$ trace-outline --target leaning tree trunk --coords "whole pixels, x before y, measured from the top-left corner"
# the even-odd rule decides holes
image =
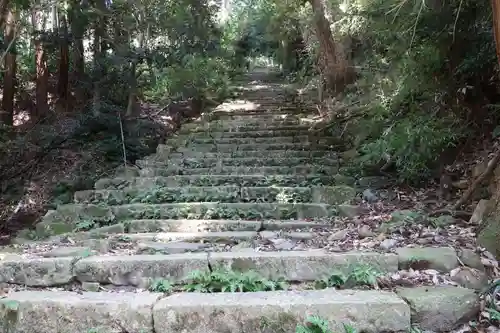
[[[479,244],[488,250],[498,258],[500,257],[500,179],[500,168],[497,168],[494,175],[495,190],[485,214],[485,216],[482,221],[477,232]],[[496,52],[499,65],[500,65],[500,0],[491,0],[493,16],[493,29],[496,48]]]
[[[60,21],[60,25],[62,29],[62,35],[60,38],[59,52],[58,75],[58,83],[57,87],[59,100],[58,100],[59,108],[67,113],[69,107],[69,54],[68,29],[65,14],[62,14]]]
[[[345,57],[338,56],[339,52],[336,45],[330,28],[330,24],[325,14],[324,0],[309,0],[311,4],[314,16],[313,22],[316,35],[319,45],[319,57],[318,62],[325,78],[329,89],[335,93],[339,93],[343,91],[346,85],[352,79],[352,69]]]

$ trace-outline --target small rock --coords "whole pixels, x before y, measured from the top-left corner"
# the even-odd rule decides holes
[[[480,256],[475,251],[468,249],[461,249],[459,250],[458,251],[458,257],[463,264],[469,267],[477,269],[482,271],[485,269]]]
[[[360,237],[360,238],[373,237],[375,235],[370,229],[367,225],[363,225],[360,229],[359,227],[358,233]]]
[[[100,288],[100,284],[97,282],[82,282],[81,286],[82,288],[82,290],[90,292],[98,292]]]
[[[90,248],[84,247],[58,247],[60,248],[55,248],[47,252],[41,253],[40,255],[47,258],[62,257],[71,257],[86,256],[90,254],[91,254],[91,252]]]
[[[328,241],[339,241],[344,239],[348,234],[348,229],[342,229],[344,230],[340,230],[332,234],[328,237]]]
[[[482,222],[483,218],[488,206],[489,202],[489,200],[481,199],[478,203],[475,208],[472,216],[469,221],[469,223],[476,225],[478,225]]]
[[[254,252],[255,250],[253,247],[253,243],[249,241],[243,241],[231,247],[231,251],[236,252]]]
[[[461,179],[461,180],[454,182],[452,182],[452,186],[456,188],[463,189],[467,189],[469,186],[469,181],[466,179]]]
[[[363,194],[363,199],[369,203],[373,203],[378,201],[378,199],[377,195],[370,190],[371,189],[367,189],[363,191],[362,196]]]
[[[452,272],[451,277],[452,281],[456,282],[461,286],[465,288],[478,290],[479,291],[484,289],[488,284],[488,278],[485,273],[475,269],[466,267],[459,267],[457,272]]]
[[[446,247],[436,248],[427,247],[419,248],[402,247],[395,250],[398,255],[400,269],[405,269],[412,268],[416,270],[433,269],[446,273],[459,266],[456,253],[454,249]]]
[[[479,298],[475,291],[464,288],[448,286],[422,286],[424,287],[402,288],[397,289],[397,294],[405,300],[410,305],[412,312],[412,324],[418,325],[420,329],[441,332],[447,332],[452,330],[459,325],[475,318],[479,312]]]
[[[398,242],[396,240],[392,239],[385,239],[385,240],[381,242],[379,246],[383,249],[388,250],[396,246]]]

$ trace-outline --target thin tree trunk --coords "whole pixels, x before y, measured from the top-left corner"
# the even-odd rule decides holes
[[[60,40],[59,53],[58,80],[58,88],[57,86],[59,100],[59,104],[62,110],[67,112],[69,107],[69,56],[68,33],[68,28],[66,19],[64,14],[60,19],[62,30],[62,35]]]
[[[16,19],[14,11],[11,9],[6,11],[5,18],[5,32],[4,37],[5,45],[11,46],[10,47],[4,59],[4,69],[5,69],[3,86],[4,84],[2,103],[2,108],[0,116],[0,122],[11,127],[13,124],[15,89],[16,67],[17,67],[16,58],[15,42],[16,34]]]
[[[36,8],[32,10],[32,22],[34,33],[35,62],[36,74],[36,110],[32,117],[35,120],[42,118],[48,114],[48,79],[47,58],[44,46],[41,40],[40,36],[43,24],[39,24],[39,18],[37,14],[41,12]]]
[[[74,0],[69,13],[69,19],[73,36],[72,61],[73,66],[72,81],[72,86],[75,92],[76,104],[81,106],[85,100],[85,92],[82,84],[85,77],[85,72],[84,49],[83,38],[86,24],[80,7],[80,1]]]

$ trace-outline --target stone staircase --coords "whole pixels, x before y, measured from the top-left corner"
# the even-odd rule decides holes
[[[36,241],[18,240],[21,245],[4,249],[0,263],[0,281],[9,290],[0,301],[0,332],[143,333],[150,332],[223,333],[290,332],[309,315],[317,315],[328,321],[333,331],[342,331],[344,324],[351,325],[360,332],[392,332],[409,331],[415,323],[423,330],[448,331],[458,322],[474,315],[478,298],[473,290],[451,286],[431,286],[377,290],[353,286],[342,290],[326,284],[323,289],[313,288],[314,284],[336,274],[350,277],[359,266],[375,270],[380,274],[395,274],[413,259],[429,261],[431,268],[446,273],[458,267],[457,254],[453,248],[417,249],[417,255],[408,248],[385,250],[334,252],[325,247],[326,239],[343,230],[342,221],[350,220],[357,207],[351,204],[357,193],[355,179],[337,174],[341,162],[335,151],[336,138],[312,137],[309,131],[310,121],[304,120],[279,84],[265,81],[255,82],[253,76],[245,84],[244,99],[254,104],[254,112],[242,103],[230,111],[215,111],[201,120],[184,126],[177,135],[158,147],[157,153],[137,162],[141,170],[97,181],[95,190],[76,192],[74,204],[62,205],[47,214],[36,230]],[[195,271],[210,272],[221,270],[232,271],[253,271],[267,282],[284,281],[289,284],[284,290],[248,292],[181,292],[182,286],[193,282],[188,276]],[[150,289],[155,281],[171,287]]]

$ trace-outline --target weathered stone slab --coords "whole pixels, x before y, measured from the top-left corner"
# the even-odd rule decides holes
[[[174,282],[180,282],[185,281],[185,277],[194,270],[204,270],[208,269],[207,253],[191,253],[189,254],[152,255],[116,256],[99,256],[84,258],[77,262],[74,267],[74,274],[79,281],[86,282],[97,282],[105,284],[122,285],[130,285],[142,287],[147,287],[152,280],[162,278],[168,279]]]
[[[445,273],[450,271],[458,266],[457,254],[453,248],[446,247],[434,248],[430,247],[416,248],[405,247],[395,249],[396,252],[399,258],[399,267],[402,269],[414,268],[412,269],[434,269]]]
[[[265,143],[257,144],[259,143],[236,144],[189,144],[188,147],[181,148],[176,150],[178,152],[188,152],[192,151],[205,152],[213,152],[228,153],[236,151],[311,151],[315,150],[326,151],[332,150],[331,145],[307,143],[281,143]],[[168,151],[168,145],[159,145],[160,149],[158,152],[162,150]]]
[[[254,157],[220,157],[207,158],[201,157],[178,157],[136,160],[136,164],[142,168],[146,168],[150,167],[155,168],[170,165],[182,166],[188,168],[213,168],[219,166],[294,166],[304,164],[314,164],[328,166],[335,166],[339,164],[339,160],[334,158],[309,156],[299,157],[280,157],[270,156],[266,158],[261,155],[258,155]]]
[[[6,260],[0,261],[0,283],[10,283],[36,287],[44,287],[61,285],[69,283],[73,278],[72,265],[75,258],[69,257],[61,258],[36,258],[30,259]]]
[[[23,291],[8,294],[8,297],[0,299],[0,321],[2,325],[0,332],[33,333],[46,333],[50,332],[67,333],[81,333],[98,332],[112,333],[131,332],[154,333],[152,311],[153,306],[159,299],[162,294],[144,293],[108,293],[86,292],[81,293],[49,291]]]
[[[250,270],[258,271],[262,275],[271,279],[284,278],[289,281],[312,281],[323,278],[330,275],[334,271],[339,271],[348,274],[358,265],[363,264],[369,265],[374,268],[382,272],[393,272],[397,271],[397,256],[392,254],[383,254],[371,252],[324,253],[316,251],[288,251],[286,252],[261,252],[245,253],[223,252],[212,253],[209,260],[214,267],[222,266],[230,269],[243,271]]]
[[[329,322],[329,329],[334,332],[344,331],[343,324],[350,324],[359,332],[394,332],[407,331],[411,328],[410,319],[410,307],[393,293],[378,291],[339,291],[331,289],[317,291],[256,292],[252,293],[222,293],[210,294],[188,293],[175,294],[159,301],[154,307],[153,314],[156,332],[169,333],[187,332],[194,333],[254,333],[277,332],[294,332],[297,324],[303,324],[306,315],[317,315]]]
[[[196,220],[181,219],[177,220],[131,220],[127,221],[129,233],[148,232],[196,232],[209,230],[210,231],[254,231],[258,229],[262,226],[267,230],[286,230],[302,228],[320,228],[331,227],[331,223],[325,223],[305,221],[286,221],[274,220],[256,221],[234,220]]]
[[[412,312],[412,322],[417,325],[423,330],[427,330],[435,332],[448,332],[454,329],[461,324],[476,318],[480,309],[479,304],[479,298],[475,291],[459,287],[447,286],[421,286],[423,287],[405,288],[401,288],[396,291],[410,305]]]
[[[306,186],[312,183],[318,185],[322,184],[327,185],[348,184],[352,179],[348,177],[344,177],[340,175],[327,176],[314,174],[304,175],[264,175],[260,174],[242,175],[218,175],[186,175],[162,177],[111,178],[103,178],[96,182],[95,187],[97,190],[106,189],[122,189],[128,187],[137,187],[150,188],[159,186],[164,187],[203,186],[226,186],[231,185],[248,186]]]
[[[313,187],[311,197],[312,195],[312,202],[330,204],[328,205],[342,204],[350,201],[354,199],[356,195],[356,191],[354,188],[347,186],[324,186],[320,187]]]
[[[299,174],[306,175],[310,174],[325,175],[335,175],[338,171],[338,166],[304,165],[297,166],[261,166],[257,167],[239,166],[222,166],[217,169],[217,175],[250,175],[254,174],[271,175],[290,175]],[[162,176],[162,177],[178,175],[207,175],[215,172],[213,168],[184,168],[177,166],[168,166],[161,168],[144,168],[139,171],[139,175],[142,177],[153,177]]]
[[[276,132],[277,131],[285,131],[298,133],[302,133],[308,131],[311,125],[284,125],[270,124],[267,126],[264,124],[252,124],[246,125],[242,123],[225,124],[224,122],[218,122],[216,123],[209,123],[201,124],[193,126],[183,126],[178,133],[181,134],[188,134],[211,131],[224,131],[228,133],[235,132],[239,132],[264,131],[264,130]]]
[[[303,129],[294,131],[287,129],[268,128],[261,130],[252,130],[232,131],[232,132],[221,130],[216,130],[193,132],[188,131],[182,132],[177,133],[179,137],[192,137],[203,138],[218,139],[241,138],[266,138],[283,137],[308,136],[310,133],[308,129]]]
[[[213,137],[205,135],[189,135],[179,136],[180,138],[184,138],[189,139],[190,144],[203,144],[230,145],[239,145],[272,144],[274,143],[279,144],[288,144],[292,143],[307,144],[310,142],[310,138],[308,135],[294,136],[285,136],[281,137],[277,136],[250,137],[223,137],[224,132],[214,133],[212,131]],[[167,143],[170,144],[170,139]]]
[[[153,160],[162,161],[173,159],[189,158],[204,159],[213,159],[217,158],[221,159],[240,158],[257,158],[261,159],[290,158],[319,158],[329,156],[334,156],[333,152],[318,150],[251,150],[241,151],[237,150],[229,152],[204,152],[191,149],[185,149],[181,152],[169,152],[167,148],[167,151],[160,150]]]

